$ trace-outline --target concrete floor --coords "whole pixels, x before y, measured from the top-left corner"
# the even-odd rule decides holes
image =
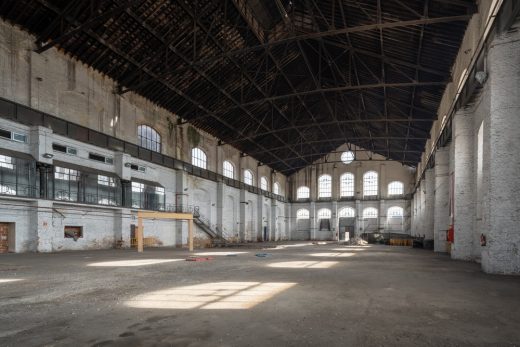
[[[520,277],[490,276],[481,272],[478,264],[452,261],[446,255],[436,255],[429,251],[387,246],[349,247],[331,244],[319,245],[291,243],[277,249],[259,250],[242,248],[200,251],[218,254],[210,262],[186,262],[187,251],[172,249],[146,249],[142,255],[130,250],[113,250],[50,254],[9,254],[0,256],[0,346],[62,346],[66,345],[129,346],[452,346],[520,346]],[[255,257],[258,252],[268,252],[271,256],[264,258]],[[231,257],[224,254],[235,251],[244,252]]]

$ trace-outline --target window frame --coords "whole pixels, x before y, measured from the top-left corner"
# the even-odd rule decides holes
[[[404,216],[404,210],[402,207],[398,206],[392,206],[388,208],[387,213],[387,218],[403,218]],[[400,215],[392,215],[391,212],[393,210],[398,210],[400,211]]]
[[[235,174],[234,176],[235,171],[235,167],[233,163],[231,161],[225,160],[222,164],[222,173],[224,177],[232,179],[235,179]]]
[[[362,215],[363,219],[377,219],[379,215],[379,212],[377,208],[371,207],[367,207],[363,209],[363,211]],[[375,211],[375,215],[371,214],[368,214],[368,211]]]
[[[301,208],[297,210],[296,215],[296,219],[299,220],[309,220],[310,218],[310,212],[309,210],[304,208]],[[305,212],[307,213],[302,216],[301,212]]]
[[[310,188],[307,186],[301,186],[297,188],[297,193],[296,191],[297,197],[295,198],[303,200],[311,198],[310,197]],[[301,196],[302,189],[306,191],[306,196]]]
[[[207,169],[207,156],[205,152],[200,148],[198,147],[193,147],[191,151],[191,164],[196,167],[203,169]]]
[[[403,182],[399,181],[393,181],[388,184],[388,190],[387,195],[390,196],[397,196],[404,195],[404,186]],[[399,190],[395,187],[390,187],[393,185],[400,185],[400,191],[396,192],[394,191]]]
[[[253,186],[254,184],[254,176],[251,170],[247,169],[246,168],[243,172],[243,182],[248,185]]]
[[[325,199],[332,198],[332,176],[328,174],[322,174],[318,179],[318,197],[319,199],[323,198]],[[327,181],[323,180],[327,178],[328,178],[328,183],[327,185]]]
[[[269,186],[267,178],[264,176],[263,175],[260,179],[260,189],[267,191],[269,190]]]
[[[273,193],[277,195],[280,195],[280,186],[278,182],[275,182],[273,185]]]
[[[343,198],[350,197],[354,197],[355,195],[355,176],[353,173],[349,172],[344,172],[340,177],[340,197]],[[351,178],[351,182],[347,182],[349,178]]]
[[[158,131],[152,127],[146,124],[140,124],[137,131],[138,135],[138,140],[139,146],[152,151],[156,152],[161,153],[162,149],[162,138]]]
[[[338,218],[354,218],[356,213],[355,214],[355,209],[351,207],[347,206],[338,210]],[[352,211],[352,213],[350,214],[343,213],[343,211]]]
[[[372,170],[365,172],[363,176],[363,194],[364,198],[366,196],[375,197],[379,196],[379,181],[378,183],[379,176],[377,172]],[[370,178],[371,180],[370,175],[374,175],[374,182],[372,182],[368,181]]]

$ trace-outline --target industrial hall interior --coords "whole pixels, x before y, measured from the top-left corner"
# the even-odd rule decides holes
[[[520,39],[520,0],[1,0],[0,9],[0,346],[520,346]]]

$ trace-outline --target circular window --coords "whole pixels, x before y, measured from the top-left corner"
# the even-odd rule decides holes
[[[351,151],[345,151],[347,152],[343,152],[341,156],[341,161],[346,164],[350,164],[355,158],[354,153]]]

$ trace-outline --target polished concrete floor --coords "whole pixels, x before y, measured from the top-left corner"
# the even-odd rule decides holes
[[[493,276],[482,273],[478,264],[453,261],[446,255],[436,255],[429,251],[390,246],[343,246],[334,244],[286,243],[274,249],[257,249],[243,248],[199,251],[200,255],[214,257],[211,261],[186,262],[187,251],[175,249],[147,249],[141,254],[128,250],[93,251],[49,254],[0,254],[0,346],[66,346],[70,345],[127,346],[520,346],[520,277]],[[257,257],[256,253],[268,253],[266,257]]]

